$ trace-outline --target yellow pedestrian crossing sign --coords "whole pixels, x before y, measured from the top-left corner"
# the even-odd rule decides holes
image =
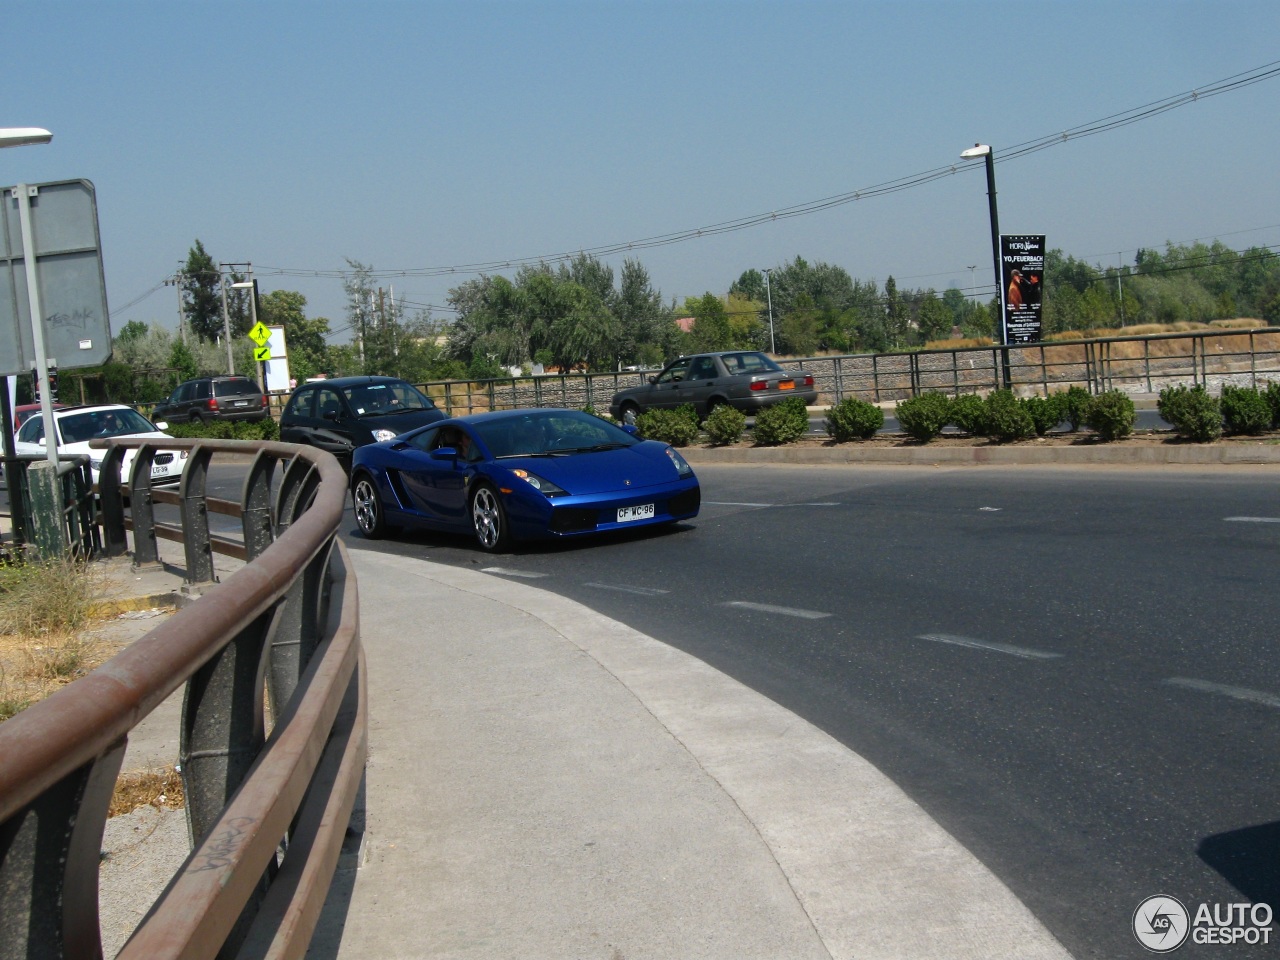
[[[272,355],[270,345],[260,346],[254,348],[254,358],[255,362],[264,362],[272,360]]]
[[[269,328],[261,322],[258,322],[248,333],[249,338],[261,348],[265,348],[271,336]],[[257,359],[269,359],[269,357]]]

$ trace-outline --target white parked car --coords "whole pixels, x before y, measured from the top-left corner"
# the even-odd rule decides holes
[[[66,408],[54,411],[55,425],[59,435],[57,448],[60,455],[85,454],[89,456],[93,483],[98,484],[99,471],[106,454],[105,449],[90,449],[89,441],[112,437],[173,438],[131,407],[120,405],[98,405]],[[186,451],[160,450],[155,453],[151,472],[153,484],[179,483],[187,455]],[[17,432],[15,445],[18,455],[46,454],[43,417],[36,415],[27,420]],[[125,486],[129,483],[135,451],[127,450],[124,456],[121,471],[121,481]]]

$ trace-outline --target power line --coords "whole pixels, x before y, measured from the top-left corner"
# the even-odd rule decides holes
[[[809,202],[695,228],[675,231],[646,238],[547,255],[444,266],[371,271],[370,277],[430,277],[483,274],[519,267],[568,262],[582,255],[602,257],[628,253],[747,229],[768,223],[812,214],[861,200],[915,188],[959,172],[981,168],[984,162],[980,159],[958,164],[954,163],[898,178],[875,185]],[[1180,107],[1280,76],[1280,61],[1275,61],[1200,87],[1033,140],[996,150],[996,162],[1003,163],[1073,140],[1106,132],[1151,118]],[[260,268],[277,275],[325,278],[344,278],[353,274],[351,270],[312,270],[280,267]]]

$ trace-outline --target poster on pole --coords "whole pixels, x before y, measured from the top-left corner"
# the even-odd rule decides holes
[[[1001,298],[1004,312],[1005,343],[1012,344],[1039,342],[1042,338],[1042,316],[1045,237],[1041,235],[1000,235],[1002,276]]]

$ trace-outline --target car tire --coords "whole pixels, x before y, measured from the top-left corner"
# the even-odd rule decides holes
[[[492,553],[506,552],[510,545],[510,532],[504,508],[496,490],[487,483],[481,483],[475,490],[471,498],[471,513],[473,529],[478,543],[482,550]]]
[[[189,422],[198,425],[203,425],[203,416],[197,412],[190,413]]]
[[[620,410],[621,418],[625,423],[628,413],[632,414],[633,419],[641,413],[640,407],[634,401],[626,401],[621,405]]]
[[[361,473],[352,485],[352,500],[357,526],[364,537],[368,539],[379,539],[386,535],[387,529],[384,510],[376,487],[370,475]]]

